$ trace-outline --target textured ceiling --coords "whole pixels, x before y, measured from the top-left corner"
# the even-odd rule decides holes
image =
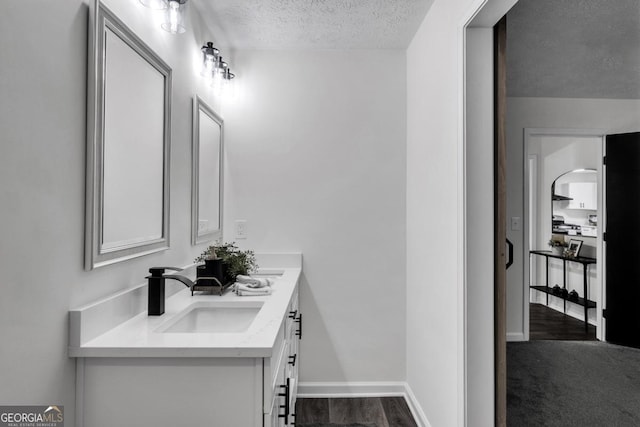
[[[520,0],[507,15],[507,88],[508,96],[631,99],[640,99],[640,0]]]
[[[193,4],[215,36],[218,45],[242,49],[333,49],[406,48],[424,17],[433,0],[193,0]]]

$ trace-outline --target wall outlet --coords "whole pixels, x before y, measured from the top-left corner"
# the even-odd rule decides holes
[[[247,221],[245,220],[236,220],[235,223],[235,239],[246,239],[247,237]]]

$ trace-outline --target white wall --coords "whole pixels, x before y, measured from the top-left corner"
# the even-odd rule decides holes
[[[459,178],[462,153],[459,144],[460,75],[461,59],[459,26],[472,1],[436,0],[416,34],[407,51],[407,294],[407,380],[432,426],[454,426],[463,423],[462,401],[463,379],[463,323],[461,277],[463,270],[460,241],[463,231],[460,227],[462,211],[461,195]]]
[[[640,100],[571,99],[553,98],[508,98],[507,111],[507,216],[524,218],[523,181],[523,141],[525,128],[590,129],[602,130],[606,133],[620,133],[637,131],[640,127]],[[525,296],[523,280],[523,260],[525,255],[523,245],[524,230],[514,231],[508,228],[507,236],[514,244],[514,265],[507,271],[507,333],[513,335],[524,334],[523,303]]]
[[[150,266],[157,265],[182,265],[190,263],[201,250],[190,245],[191,96],[198,90],[215,108],[217,101],[201,83],[194,65],[200,54],[199,48],[208,37],[197,19],[191,22],[193,30],[176,37],[162,31],[149,18],[149,11],[136,2],[128,0],[106,0],[107,5],[173,68],[172,154],[171,179],[171,250],[88,272],[83,270],[85,163],[86,76],[88,3],[80,0],[52,2],[30,0],[4,3],[0,15],[0,94],[0,127],[2,134],[0,148],[0,196],[3,206],[0,218],[0,263],[2,296],[0,300],[0,379],[0,401],[3,405],[54,404],[64,405],[67,425],[74,425],[74,396],[75,362],[67,357],[67,313],[69,309],[121,289],[143,282]]]
[[[273,51],[238,51],[234,61],[238,76],[238,95],[235,101],[224,106],[226,141],[226,173],[225,236],[234,239],[234,220],[246,219],[248,239],[236,241],[243,247],[265,252],[294,250],[303,252],[303,275],[301,291],[301,310],[304,315],[304,338],[301,345],[301,382],[403,381],[405,377],[405,231],[406,95],[405,52],[398,50]]]

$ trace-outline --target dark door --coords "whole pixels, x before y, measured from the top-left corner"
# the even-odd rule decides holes
[[[607,135],[606,140],[606,162],[605,166],[606,182],[606,334],[606,340],[613,343],[640,348],[640,313],[638,306],[640,299],[640,229],[640,156],[640,133],[627,133],[629,134]]]

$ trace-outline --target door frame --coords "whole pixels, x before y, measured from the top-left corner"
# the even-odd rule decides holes
[[[462,328],[462,369],[459,404],[462,425],[468,425],[469,419],[467,409],[469,397],[468,388],[469,378],[475,374],[470,372],[467,326],[470,315],[470,305],[467,300],[468,288],[468,261],[466,256],[469,239],[468,219],[465,214],[467,210],[467,191],[465,185],[470,164],[480,161],[467,156],[467,120],[472,116],[482,116],[484,110],[494,111],[494,100],[493,93],[472,103],[467,103],[466,83],[468,75],[480,75],[487,66],[493,67],[494,59],[493,55],[487,55],[482,61],[471,66],[467,65],[467,52],[466,43],[467,29],[474,28],[493,29],[495,25],[513,6],[519,0],[476,0],[471,3],[458,27],[458,56],[460,63],[458,79],[459,108],[458,133],[458,145],[459,155],[458,174],[459,204],[462,208],[462,214],[459,218],[459,225],[462,230],[458,256],[461,261],[462,271],[458,278],[458,282],[462,297],[459,301],[459,310]],[[506,384],[495,380],[502,376],[506,379],[506,366],[502,365],[500,373],[495,369],[494,360],[489,368],[494,368],[493,382],[485,385],[488,389],[494,388],[495,395],[506,399]],[[503,329],[506,325],[506,312],[502,310],[494,311],[494,307],[486,307],[494,317],[494,332],[497,324]],[[485,146],[494,146],[493,136],[480,142]],[[494,288],[494,281],[475,284],[478,286]],[[505,420],[505,413],[494,414],[495,420]],[[493,52],[493,40],[489,40],[486,48]],[[496,241],[492,227],[490,235],[485,237]],[[505,298],[506,293],[503,289],[502,295],[494,295],[494,298]],[[493,210],[493,204],[489,203],[484,208]],[[483,163],[481,167],[494,167]]]
[[[530,337],[530,315],[529,304],[531,299],[529,287],[533,278],[531,266],[532,260],[528,253],[531,248],[531,240],[530,236],[537,235],[537,225],[535,219],[537,219],[538,201],[533,195],[537,195],[539,190],[538,185],[538,178],[539,158],[538,154],[530,154],[527,149],[528,143],[528,137],[525,130],[524,149],[524,181],[523,185],[524,189],[523,199],[524,203],[522,227],[523,233],[523,305],[523,319],[524,341],[529,341]],[[537,267],[538,260],[535,256],[532,263]]]

